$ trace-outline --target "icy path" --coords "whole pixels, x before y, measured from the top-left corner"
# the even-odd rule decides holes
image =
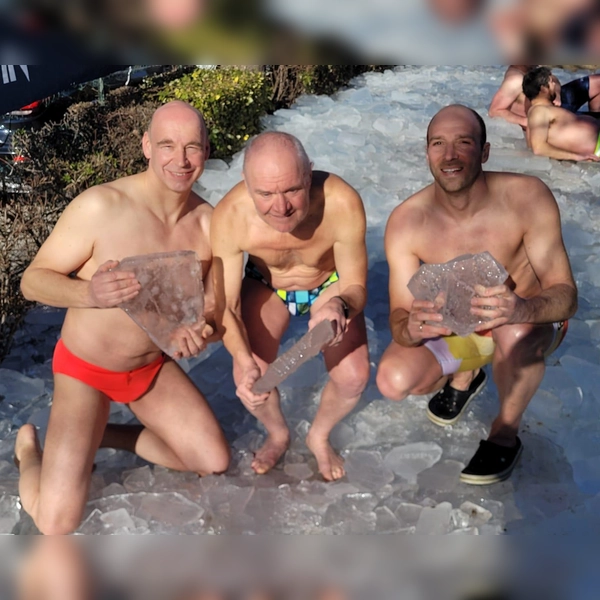
[[[292,433],[292,445],[282,464],[268,475],[258,477],[250,470],[251,452],[261,441],[263,433],[234,396],[230,358],[220,345],[190,364],[192,377],[208,397],[234,449],[233,465],[226,475],[198,478],[151,467],[134,457],[106,450],[100,453],[82,533],[186,533],[223,532],[318,533],[375,532],[495,534],[500,533],[587,531],[599,528],[600,486],[600,283],[600,209],[595,202],[600,190],[599,165],[575,165],[533,156],[526,149],[519,128],[487,118],[487,107],[502,78],[504,68],[413,67],[359,78],[351,88],[333,97],[303,97],[292,110],[283,110],[266,120],[265,127],[292,132],[303,141],[316,167],[340,174],[359,190],[368,209],[370,273],[367,315],[373,377],[358,407],[334,432],[334,445],[345,453],[348,476],[339,483],[323,483],[303,440],[326,376],[321,359],[308,363],[282,386],[283,405]],[[388,328],[387,271],[382,245],[383,227],[392,208],[431,180],[424,157],[425,128],[432,115],[444,105],[459,101],[468,103],[485,117],[493,150],[487,168],[539,175],[553,189],[562,210],[565,238],[580,291],[580,308],[560,349],[549,360],[546,376],[525,417],[521,435],[525,449],[519,466],[508,482],[481,489],[459,484],[458,473],[474,451],[497,409],[497,392],[491,382],[458,425],[441,429],[425,418],[426,397],[414,397],[398,404],[382,399],[374,383],[375,366],[390,339]],[[33,531],[31,521],[18,508],[16,471],[12,463],[12,448],[17,428],[28,419],[45,426],[52,389],[49,361],[62,316],[60,311],[38,309],[32,311],[0,373],[0,509],[0,532],[27,533]],[[240,156],[230,166],[213,160],[201,180],[203,193],[214,204],[239,179]],[[305,330],[306,320],[295,320],[284,345],[286,349]],[[115,405],[114,421],[128,422],[130,413]],[[558,72],[564,82],[574,76]]]

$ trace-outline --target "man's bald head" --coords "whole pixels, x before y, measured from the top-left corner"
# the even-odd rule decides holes
[[[466,115],[474,120],[480,133],[480,143],[482,150],[487,142],[487,131],[485,123],[481,116],[476,111],[471,108],[461,104],[454,104],[442,108],[431,120],[428,126],[427,133],[427,143],[429,143],[431,129],[436,119],[448,116],[451,117],[452,113],[459,115]]]
[[[201,129],[203,138],[207,139],[207,127],[202,113],[196,108],[187,102],[176,100],[167,103],[157,109],[153,114],[147,128],[147,132],[150,137],[154,125],[158,122],[178,118],[185,118],[186,114],[198,119]]]
[[[276,158],[276,157],[286,153],[292,153],[297,161],[304,176],[309,177],[312,170],[312,164],[301,142],[293,135],[283,132],[265,132],[253,138],[247,145],[245,149],[243,168],[244,177],[247,177],[249,169],[255,160],[260,160],[267,156]]]

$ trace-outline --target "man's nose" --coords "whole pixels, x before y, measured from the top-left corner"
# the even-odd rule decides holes
[[[279,193],[275,195],[274,206],[278,213],[283,213],[287,212],[288,206],[288,202],[286,197],[284,193]]]
[[[185,148],[181,148],[177,150],[176,157],[177,164],[181,166],[186,166],[189,162],[187,155],[186,149]]]
[[[457,155],[456,147],[453,143],[449,143],[445,145],[445,157],[447,160],[450,159],[455,158]]]

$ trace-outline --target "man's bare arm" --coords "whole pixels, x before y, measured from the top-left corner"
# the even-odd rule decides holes
[[[139,290],[139,285],[132,273],[109,271],[116,263],[104,263],[90,281],[70,277],[71,273],[77,270],[92,257],[98,223],[102,221],[104,212],[102,194],[97,188],[92,188],[79,196],[68,205],[51,233],[22,277],[21,288],[25,297],[51,306],[70,308],[86,308],[114,306],[135,296]]]
[[[500,117],[511,123],[513,123],[525,128],[527,127],[527,117],[512,111],[511,108],[518,99],[522,92],[522,78],[512,76],[504,81],[492,100],[488,112],[491,117]]]
[[[473,300],[474,304],[480,306],[491,303],[496,309],[496,314],[480,310],[474,312],[485,318],[491,316],[493,320],[482,326],[486,328],[498,326],[507,323],[551,323],[565,320],[573,316],[577,309],[577,291],[562,238],[559,210],[554,197],[546,185],[536,178],[528,178],[529,182],[523,187],[526,197],[519,207],[524,222],[528,224],[524,239],[524,243],[528,258],[542,289],[540,293],[533,297],[521,298],[504,286],[489,288],[482,294],[484,298]],[[531,198],[535,198],[535,202],[531,202]]]
[[[366,287],[368,262],[365,239],[366,231],[366,217],[362,200],[356,191],[342,180],[337,180],[335,193],[339,197],[336,205],[343,208],[343,213],[336,219],[337,223],[336,230],[338,235],[333,248],[336,269],[339,275],[340,295],[348,305],[350,318],[363,311],[366,304],[367,294]]]
[[[529,203],[530,211],[529,226],[524,237],[525,248],[530,262],[543,290],[538,296],[526,300],[523,306],[523,314],[519,315],[519,322],[547,323],[564,320],[573,316],[577,308],[577,290],[562,237],[560,215],[556,200],[546,185],[541,181],[533,179],[533,191],[527,196],[536,198],[536,203]]]
[[[571,160],[575,161],[598,160],[598,158],[593,155],[580,154],[561,149],[549,143],[548,139],[551,117],[549,110],[544,107],[534,107],[529,111],[528,116],[529,142],[534,154],[545,156],[558,160]]]
[[[245,326],[242,320],[241,309],[241,289],[243,273],[243,252],[232,238],[233,232],[240,231],[240,225],[234,223],[235,212],[227,202],[226,196],[217,206],[213,214],[211,225],[211,244],[213,252],[213,263],[216,324],[222,336],[224,345],[235,360],[244,362],[253,360]]]

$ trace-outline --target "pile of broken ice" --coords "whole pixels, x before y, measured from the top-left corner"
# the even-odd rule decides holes
[[[320,357],[308,362],[281,385],[283,408],[292,432],[292,445],[279,466],[266,476],[256,476],[251,469],[252,452],[262,441],[264,433],[235,397],[230,360],[222,345],[212,346],[202,357],[182,363],[207,396],[233,448],[233,462],[228,474],[201,478],[148,465],[134,456],[107,450],[100,451],[81,533],[260,533],[449,533],[478,534],[589,531],[600,525],[600,251],[600,166],[592,164],[561,163],[533,155],[527,150],[519,128],[487,117],[487,105],[502,79],[503,67],[399,67],[394,71],[362,77],[334,97],[302,97],[292,109],[280,111],[265,120],[266,128],[285,130],[300,137],[317,169],[331,170],[348,180],[362,194],[368,214],[369,302],[366,312],[373,376],[357,409],[334,430],[333,443],[345,455],[347,476],[337,483],[324,483],[303,441],[327,375]],[[486,488],[460,485],[457,475],[484,436],[497,408],[497,393],[492,382],[455,426],[440,429],[425,418],[426,397],[412,397],[399,404],[382,398],[374,383],[375,366],[390,339],[388,327],[387,270],[383,249],[383,231],[389,213],[400,202],[431,181],[424,155],[426,123],[441,106],[466,99],[486,120],[493,152],[485,168],[529,173],[541,177],[555,193],[562,212],[564,237],[580,292],[580,307],[564,343],[548,361],[547,373],[526,414],[521,435],[525,448],[520,464],[509,481]],[[40,307],[31,311],[16,337],[13,351],[0,367],[0,532],[26,533],[34,531],[31,521],[19,508],[16,469],[11,461],[17,427],[30,420],[44,428],[52,393],[50,357],[59,332],[63,311]],[[211,159],[198,189],[214,204],[240,178],[241,156],[235,156],[231,165]],[[306,319],[294,319],[281,351],[286,350],[305,332]],[[113,405],[113,421],[130,422],[131,414],[123,406]],[[557,72],[564,82],[574,75]]]

